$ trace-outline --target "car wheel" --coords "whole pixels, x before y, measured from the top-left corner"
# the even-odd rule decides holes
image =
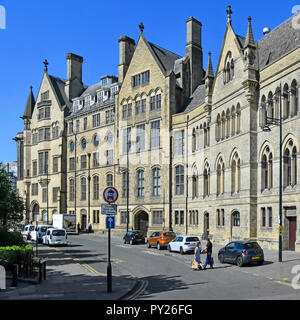
[[[160,250],[161,250],[161,246],[159,242],[157,244],[157,249]]]
[[[243,267],[243,260],[242,256],[239,256],[236,261],[237,266],[239,267]]]
[[[172,246],[168,245],[168,251],[171,253],[172,252],[171,247]]]
[[[180,247],[180,254],[183,255],[184,253],[183,249],[184,248]]]
[[[151,248],[151,244],[147,241],[147,248]]]
[[[223,264],[224,262],[224,255],[223,254],[219,254],[218,258],[220,263]]]

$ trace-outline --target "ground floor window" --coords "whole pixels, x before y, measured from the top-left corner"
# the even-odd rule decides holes
[[[121,211],[120,222],[121,225],[123,225],[127,224],[127,212],[125,211]],[[128,225],[129,223],[129,214],[128,216]]]
[[[94,210],[93,213],[93,220],[94,224],[99,224],[100,222],[100,211],[98,210]]]
[[[182,211],[176,210],[175,213],[175,220],[174,218],[175,225],[184,225],[184,211]]]
[[[162,211],[153,211],[153,225],[160,225],[164,222],[163,221]]]
[[[235,212],[234,214],[233,212],[233,226],[236,227],[240,227],[240,214],[239,212]]]
[[[218,227],[222,227],[225,226],[225,213],[224,209],[217,209],[217,225]]]

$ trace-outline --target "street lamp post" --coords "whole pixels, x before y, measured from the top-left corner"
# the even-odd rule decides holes
[[[90,228],[89,228],[91,220],[90,222],[90,184],[91,180],[90,171],[90,167],[91,153],[88,153],[88,227],[90,232]]]
[[[282,176],[283,178],[282,171],[282,157],[283,159],[282,152],[283,143],[282,138],[282,87],[280,83],[279,96],[279,119],[277,119],[273,117],[268,117],[268,108],[266,108],[265,119],[265,125],[263,131],[268,132],[272,131],[271,130],[268,125],[276,125],[280,127],[280,146],[279,150],[280,154],[279,179],[279,262],[282,262],[282,228],[283,224],[282,213]],[[269,103],[268,106],[269,108]]]
[[[129,231],[129,131],[127,128],[127,169],[126,173],[127,177],[126,183],[127,183],[126,189],[127,187],[127,195],[126,193],[127,199],[127,209],[126,218],[127,234]]]

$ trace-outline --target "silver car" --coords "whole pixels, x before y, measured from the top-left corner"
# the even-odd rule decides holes
[[[177,236],[175,239],[168,244],[168,248],[169,252],[179,252],[182,254],[186,253],[187,252],[193,252],[200,241],[198,237],[194,236]]]

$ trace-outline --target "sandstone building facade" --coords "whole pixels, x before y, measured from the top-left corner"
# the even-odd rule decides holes
[[[214,71],[210,52],[206,71],[203,65],[202,23],[192,17],[187,20],[187,40],[184,58],[148,41],[144,34],[144,25],[140,25],[140,36],[137,42],[126,36],[119,38],[120,56],[118,77],[105,75],[98,84],[87,88],[83,83],[82,76],[83,58],[74,54],[67,54],[67,80],[49,76],[47,60],[44,75],[36,102],[31,89],[24,115],[24,131],[15,138],[18,143],[18,187],[26,202],[26,220],[33,220],[34,215],[39,215],[41,221],[50,222],[54,213],[75,215],[84,230],[90,221],[95,230],[105,230],[105,217],[101,215],[102,193],[107,186],[115,186],[119,192],[116,232],[124,232],[127,227],[148,233],[165,228],[183,234],[188,233],[213,238],[214,242],[222,244],[232,239],[256,239],[265,247],[278,248],[279,182],[279,125],[273,124],[265,131],[265,119],[279,119],[281,105],[283,124],[283,229],[284,249],[300,251],[300,180],[299,133],[300,32],[293,23],[293,16],[258,41],[254,41],[251,18],[249,18],[245,37],[235,34],[232,24],[232,12],[229,6],[225,34],[218,64]]]

